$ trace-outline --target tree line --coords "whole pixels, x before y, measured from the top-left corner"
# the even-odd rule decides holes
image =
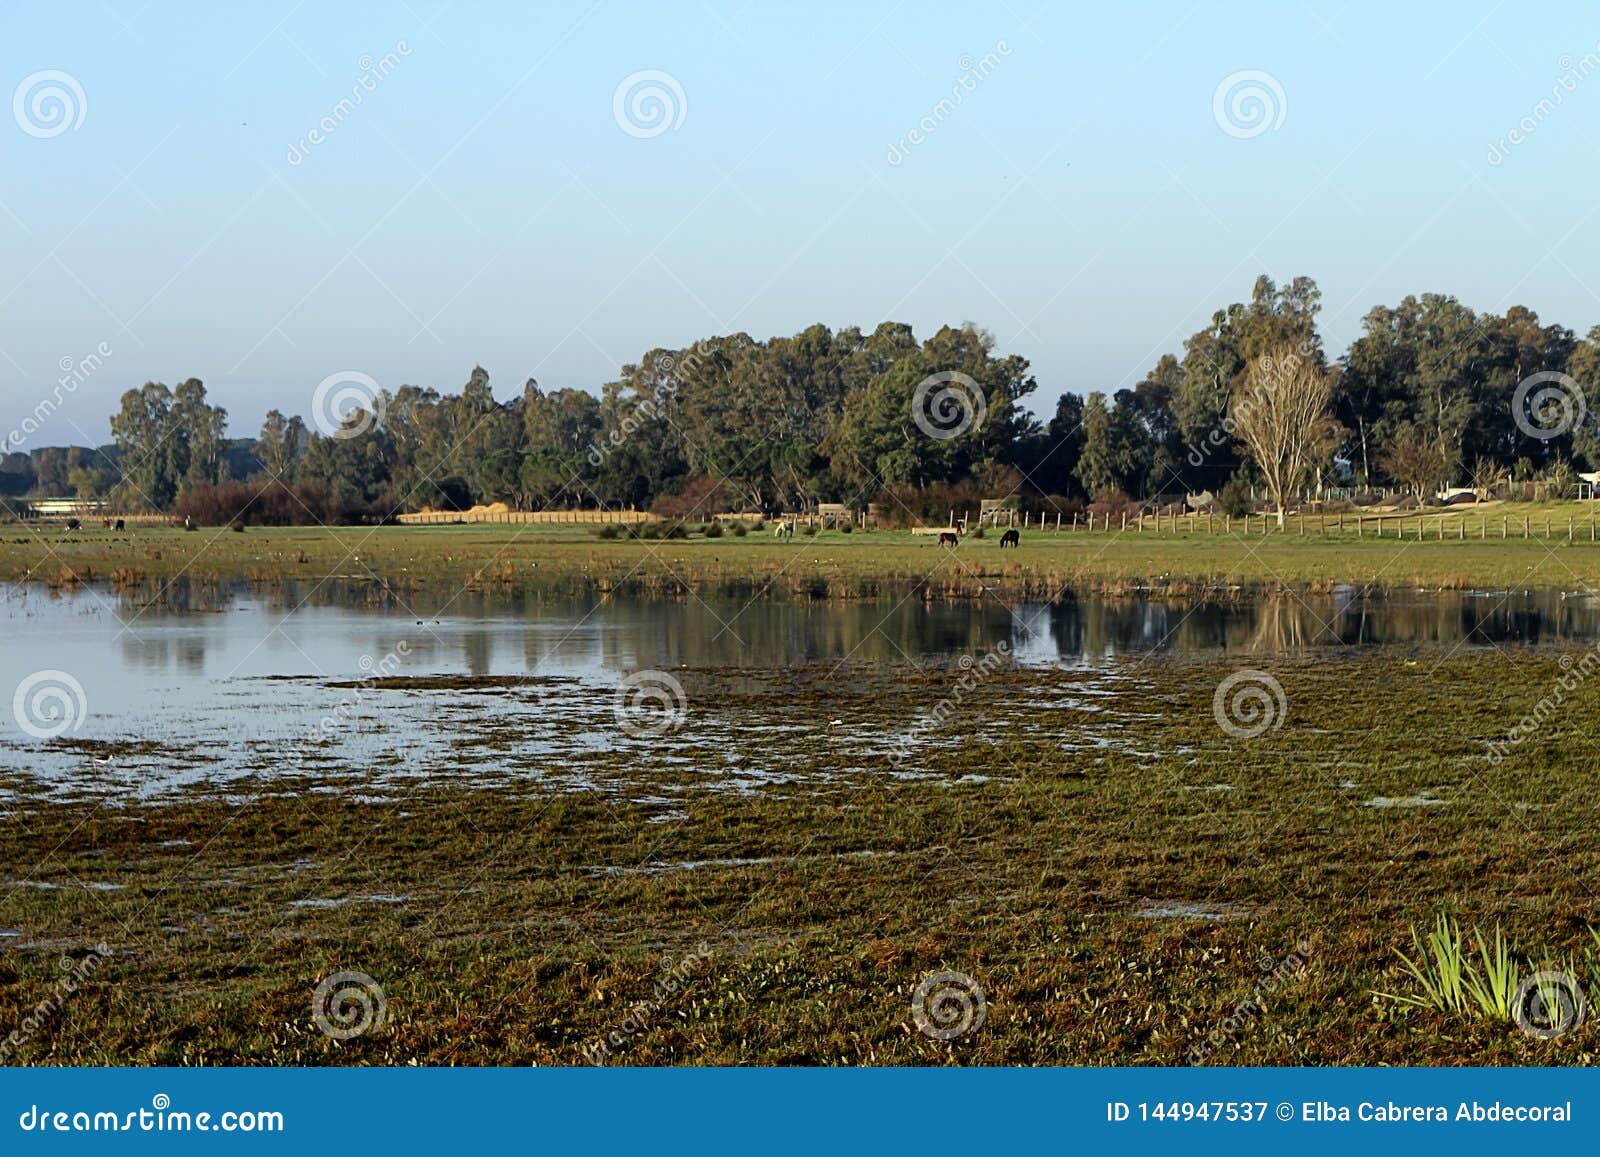
[[[1310,277],[1280,284],[1261,276],[1248,301],[1229,304],[1130,388],[1064,395],[1044,421],[1023,407],[1038,386],[1024,357],[996,355],[992,337],[974,325],[946,326],[921,342],[904,323],[834,331],[818,323],[790,337],[716,336],[686,348],[652,348],[596,393],[527,381],[516,396],[498,400],[480,367],[455,394],[408,384],[391,391],[346,384],[341,407],[306,419],[272,410],[255,438],[227,438],[225,410],[208,403],[203,382],[151,383],[123,394],[108,447],[45,447],[0,458],[0,494],[104,498],[119,507],[266,522],[383,520],[405,511],[504,503],[515,508],[632,507],[683,517],[733,510],[807,510],[819,502],[878,503],[888,517],[942,517],[945,507],[1003,495],[1060,511],[1210,493],[1266,492],[1280,509],[1315,488],[1390,485],[1425,495],[1450,484],[1547,477],[1560,486],[1578,466],[1600,466],[1600,447],[1580,388],[1600,370],[1600,325],[1582,338],[1518,305],[1501,314],[1478,313],[1451,296],[1431,293],[1371,309],[1350,349],[1330,361],[1317,328],[1322,295]]]

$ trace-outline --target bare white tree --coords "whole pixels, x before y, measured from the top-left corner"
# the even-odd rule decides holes
[[[1245,380],[1232,401],[1231,414],[1234,433],[1261,474],[1276,509],[1279,527],[1283,526],[1287,501],[1308,481],[1337,445],[1337,426],[1330,413],[1334,385],[1331,376],[1290,346],[1274,354],[1263,355],[1250,363]]]

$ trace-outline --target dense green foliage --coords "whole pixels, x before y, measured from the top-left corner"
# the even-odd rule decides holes
[[[114,447],[50,447],[0,458],[0,494],[110,496],[122,506],[252,520],[262,506],[279,522],[300,509],[306,520],[384,518],[400,511],[502,502],[518,508],[661,507],[706,515],[721,510],[809,509],[817,502],[878,503],[906,520],[984,495],[1016,495],[1047,508],[1220,490],[1252,469],[1234,436],[1232,416],[1252,364],[1286,355],[1334,377],[1335,450],[1321,456],[1313,483],[1363,486],[1389,482],[1409,489],[1540,476],[1569,486],[1574,462],[1600,466],[1600,446],[1587,420],[1546,438],[1527,433],[1514,414],[1518,385],[1534,374],[1569,374],[1580,386],[1600,372],[1600,326],[1583,339],[1519,306],[1501,315],[1478,314],[1452,297],[1432,294],[1372,309],[1351,349],[1330,365],[1316,327],[1321,293],[1309,277],[1281,286],[1261,276],[1248,302],[1230,304],[1130,389],[1062,396],[1048,422],[1034,418],[1022,404],[1037,386],[1024,357],[996,357],[990,336],[971,325],[944,328],[920,344],[908,326],[886,322],[870,333],[815,325],[791,337],[718,336],[684,349],[651,349],[595,394],[579,389],[544,390],[531,379],[514,399],[497,400],[481,367],[455,395],[413,385],[380,391],[316,425],[273,409],[255,440],[225,440],[225,412],[209,404],[199,380],[129,390],[112,422]],[[964,382],[956,423],[924,423],[929,382]]]

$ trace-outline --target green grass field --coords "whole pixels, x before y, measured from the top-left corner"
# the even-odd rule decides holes
[[[52,527],[18,527],[0,543],[0,579],[12,582],[106,581],[156,587],[179,575],[195,581],[368,578],[405,590],[475,587],[554,593],[621,591],[668,593],[694,588],[759,597],[871,597],[921,583],[929,598],[1052,597],[1069,587],[1115,590],[1142,586],[1331,585],[1449,588],[1546,586],[1573,590],[1600,585],[1600,544],[1591,540],[1590,504],[1546,503],[1382,516],[1364,515],[1359,537],[1354,515],[1320,521],[1291,518],[1282,532],[1259,516],[1224,533],[1222,521],[1147,522],[1144,530],[1024,531],[1020,549],[1001,551],[997,532],[967,538],[954,550],[906,532],[827,532],[780,541],[768,533],[647,541],[603,541],[587,527],[565,525],[296,528],[250,530],[141,528],[122,536],[96,529],[74,532]]]

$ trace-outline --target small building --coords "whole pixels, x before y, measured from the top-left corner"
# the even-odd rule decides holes
[[[852,523],[853,515],[847,505],[840,503],[817,503],[817,519],[824,528]]]

